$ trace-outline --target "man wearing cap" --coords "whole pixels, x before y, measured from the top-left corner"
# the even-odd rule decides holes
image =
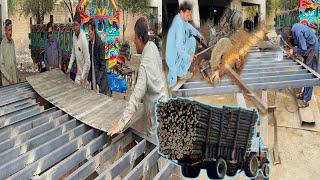
[[[90,68],[90,57],[88,43],[85,33],[81,30],[80,25],[81,27],[81,18],[79,13],[76,13],[74,17],[73,24],[73,32],[74,30],[73,39],[73,45],[72,52],[67,72],[68,76],[70,76],[70,70],[72,67],[75,60],[76,60],[77,68],[77,73],[75,81],[77,84],[81,84],[84,87],[88,86],[87,85],[87,81],[88,75]]]
[[[10,85],[17,83],[18,83],[17,66],[15,51],[15,47],[14,42],[12,38],[12,22],[10,19],[6,19],[4,24],[5,26],[5,33],[1,43],[0,52],[1,50],[0,59],[0,68],[2,79],[2,84],[3,86]]]

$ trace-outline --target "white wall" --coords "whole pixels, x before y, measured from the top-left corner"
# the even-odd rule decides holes
[[[156,7],[158,12],[157,15],[158,13],[158,22],[161,23],[162,23],[162,0],[150,0],[150,7]]]
[[[2,24],[4,20],[8,18],[8,13],[7,0],[2,0],[0,1],[1,5],[1,7],[2,15],[1,13],[2,18],[1,22]]]

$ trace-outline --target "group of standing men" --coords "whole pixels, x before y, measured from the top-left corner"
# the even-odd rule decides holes
[[[93,20],[89,21],[89,43],[85,34],[81,28],[81,19],[80,14],[76,13],[73,19],[73,44],[71,57],[68,66],[67,73],[70,78],[70,70],[73,66],[75,59],[76,61],[77,72],[76,75],[75,82],[86,88],[91,88],[102,94],[111,95],[111,92],[108,83],[107,71],[108,65],[105,56],[104,44],[96,32],[96,26]],[[1,78],[3,86],[10,85],[18,83],[18,76],[17,65],[14,42],[12,38],[12,21],[8,18],[4,23],[4,35],[1,43],[0,66]],[[57,68],[62,69],[62,54],[59,40],[53,36],[53,27],[51,21],[47,25],[47,41],[45,45],[43,59],[41,62],[41,72],[49,71]]]

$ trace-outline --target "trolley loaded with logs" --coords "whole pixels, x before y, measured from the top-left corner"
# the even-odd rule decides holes
[[[257,131],[257,124],[258,114],[256,110],[249,110],[241,108],[224,106],[222,107],[214,107],[191,100],[178,98],[169,100],[165,102],[158,102],[157,107],[157,116],[159,124],[157,133],[160,145],[159,150],[162,155],[171,160],[176,160],[182,168],[182,172],[185,177],[196,178],[199,174],[201,169],[207,169],[208,178],[221,179],[226,175],[231,176],[235,176],[238,170],[244,170],[247,177],[255,177],[260,170],[266,178],[269,176],[269,163],[266,151],[262,146],[262,142]]]

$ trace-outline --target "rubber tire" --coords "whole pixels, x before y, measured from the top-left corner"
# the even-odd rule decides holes
[[[218,158],[216,162],[211,164],[208,166],[207,167],[207,176],[211,179],[224,179],[225,176],[227,171],[227,165],[226,161],[222,158]]]
[[[200,172],[200,168],[196,167],[188,166],[181,166],[182,175],[185,177],[190,178],[195,178],[199,176]]]
[[[236,175],[237,174],[237,170],[239,169],[236,168],[234,169],[228,169],[226,173],[227,176],[232,177]]]
[[[261,169],[264,177],[268,177],[270,174],[270,170],[269,163],[268,162],[264,162],[262,165]],[[267,173],[266,171],[267,169]]]
[[[237,30],[241,28],[243,24],[242,16],[241,15],[239,12],[236,12],[233,17],[232,20],[232,26],[234,30]]]
[[[258,172],[258,160],[255,154],[251,154],[248,159],[246,163],[245,169],[244,170],[247,177],[256,177],[256,176]],[[252,166],[256,165],[255,166],[255,167]],[[254,163],[256,164],[253,164]]]

